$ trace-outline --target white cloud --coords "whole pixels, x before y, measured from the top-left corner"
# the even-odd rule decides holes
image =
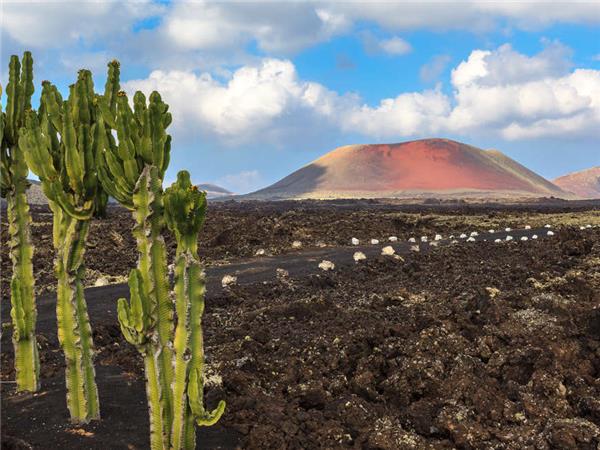
[[[409,43],[402,39],[398,37],[391,37],[393,38],[383,40],[380,42],[380,46],[383,51],[391,55],[401,55],[411,52],[412,48]]]
[[[17,1],[5,0],[3,4],[2,35],[24,46],[47,49],[80,46],[78,54],[94,48],[94,44],[101,44],[103,51],[147,64],[152,68],[175,67],[179,69],[213,68],[224,63],[245,64],[249,62],[249,47],[255,46],[271,56],[287,55],[328,40],[332,37],[355,32],[357,24],[376,25],[392,37],[378,42],[379,50],[398,55],[410,51],[410,45],[395,34],[418,29],[439,30],[457,29],[478,32],[507,28],[538,28],[556,23],[600,24],[600,9],[597,2],[526,1],[518,2],[494,2],[468,1],[458,4],[448,0],[433,2],[398,1],[394,2],[344,2],[338,1],[274,2],[175,1],[165,5],[146,0],[127,1],[109,0],[75,0]],[[135,32],[136,26],[148,16],[158,19],[155,27]]]
[[[360,34],[365,51],[370,54],[378,54],[382,53],[394,56],[406,54],[412,51],[411,45],[403,39],[397,36],[385,39],[379,39],[371,31],[362,31]]]
[[[420,92],[407,92],[382,100],[375,106],[365,104],[355,95],[339,94],[318,83],[299,79],[293,64],[289,60],[269,59],[237,69],[225,82],[217,80],[207,73],[200,74],[184,71],[154,71],[147,80],[133,80],[124,85],[130,91],[159,89],[175,113],[175,129],[179,132],[193,132],[199,128],[206,135],[223,142],[238,145],[248,142],[275,142],[285,147],[298,140],[308,143],[311,138],[332,130],[390,140],[406,137],[431,136],[448,133],[461,135],[485,134],[512,139],[534,138],[551,136],[578,137],[594,135],[600,125],[600,71],[585,69],[570,70],[569,50],[558,44],[549,42],[546,49],[534,56],[526,56],[505,45],[493,50],[475,50],[452,70],[452,94],[448,95],[438,87]]]
[[[234,144],[249,142],[258,137],[264,140],[276,140],[282,135],[281,130],[292,127],[298,129],[300,124],[295,121],[303,117],[303,123],[318,114],[322,126],[324,117],[332,116],[343,102],[337,95],[318,84],[299,80],[294,66],[289,60],[265,59],[256,65],[244,66],[233,73],[226,82],[220,82],[207,73],[198,75],[185,71],[155,71],[145,80],[134,80],[124,83],[124,89],[130,92],[137,90],[148,92],[158,89],[176,113],[174,126],[178,131],[188,134],[199,128],[205,133]]]
[[[125,29],[127,33],[134,22],[159,13],[165,9],[149,0],[127,1],[108,0],[102,1],[76,0],[66,1],[48,0],[44,1],[28,0],[10,1],[3,1],[2,31],[20,44],[34,48],[56,48],[61,47],[82,41],[93,41],[103,38],[111,39],[115,35],[122,35]]]
[[[261,174],[256,170],[249,171],[242,171],[238,173],[226,175],[216,180],[215,184],[223,187],[237,194],[243,194],[257,190],[264,186],[264,180]]]

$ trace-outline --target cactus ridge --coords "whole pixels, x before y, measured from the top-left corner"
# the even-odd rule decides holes
[[[7,200],[7,211],[9,238],[8,249],[12,265],[12,274],[10,286],[11,304],[11,314],[13,329],[12,338],[15,354],[14,362],[16,374],[16,391],[36,391],[40,388],[39,371],[39,359],[35,328],[37,313],[35,301],[32,257],[34,252],[30,229],[32,223],[26,192],[30,185],[27,179],[29,171],[23,153],[18,145],[18,136],[25,123],[25,116],[31,109],[31,97],[34,91],[33,78],[33,60],[30,52],[25,52],[21,61],[14,55],[10,58],[9,69],[9,81],[6,87],[6,112],[0,107],[0,195]]]

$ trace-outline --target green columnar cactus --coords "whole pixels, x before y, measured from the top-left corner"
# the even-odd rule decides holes
[[[47,82],[43,83],[39,115],[29,112],[25,129],[21,132],[19,144],[32,171],[39,177],[53,213],[53,237],[56,254],[55,269],[58,281],[57,294],[57,315],[59,340],[65,355],[66,367],[67,403],[73,422],[85,422],[99,418],[99,402],[93,363],[94,352],[91,329],[84,296],[82,280],[85,272],[83,257],[90,221],[94,213],[99,184],[95,164],[95,155],[104,141],[104,128],[96,123],[99,115],[96,107],[91,71],[80,70],[76,84],[70,86],[70,96],[64,103],[56,87]]]
[[[98,155],[97,164],[99,177],[105,190],[122,205],[132,210],[135,221],[133,231],[139,251],[138,267],[130,275],[131,302],[129,308],[124,300],[119,301],[119,318],[124,335],[144,355],[151,423],[151,445],[153,449],[168,448],[173,411],[171,386],[173,379],[173,305],[169,295],[165,244],[161,234],[164,227],[162,181],[168,164],[171,138],[165,131],[171,122],[171,116],[157,91],[150,94],[149,103],[141,92],[134,94],[134,109],[130,108],[127,97],[124,92],[119,91],[119,63],[114,61],[109,64],[109,72],[104,96],[98,98],[105,131],[104,150]],[[117,131],[118,144],[114,137],[111,130]]]
[[[177,322],[173,346],[175,355],[174,369],[175,375],[173,386],[173,421],[171,437],[171,449],[195,449],[195,424],[207,426],[216,423],[224,412],[225,402],[221,401],[214,411],[208,412],[204,409],[203,394],[204,366],[204,353],[201,320],[204,309],[205,277],[198,257],[197,248],[198,234],[203,224],[206,210],[206,194],[192,185],[187,171],[180,171],[176,183],[166,190],[164,198],[166,224],[175,235],[177,243],[175,266],[175,291]]]
[[[11,294],[11,314],[13,325],[12,339],[15,353],[16,386],[18,391],[37,391],[39,387],[39,359],[35,331],[37,313],[34,294],[34,281],[32,259],[34,249],[31,242],[30,229],[31,219],[26,194],[29,184],[27,177],[29,171],[23,154],[18,145],[19,130],[24,126],[26,110],[31,109],[31,97],[34,91],[33,80],[33,62],[30,52],[25,52],[22,59],[22,68],[17,56],[12,56],[10,60],[7,92],[6,113],[0,112],[0,186],[1,196],[7,200],[7,212],[9,227],[9,240],[8,247],[12,263]]]

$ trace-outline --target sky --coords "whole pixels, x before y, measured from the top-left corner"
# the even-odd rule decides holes
[[[8,56],[32,50],[37,92],[42,80],[52,80],[65,95],[79,68],[92,69],[97,92],[103,91],[107,61],[120,60],[122,88],[128,93],[159,91],[173,113],[171,162],[165,182],[175,181],[177,170],[188,169],[195,183],[212,182],[241,194],[269,185],[338,146],[362,143],[392,143],[435,137],[454,139],[483,149],[496,148],[547,178],[600,165],[600,1],[574,2],[509,1],[451,2],[361,1],[304,2],[192,1],[1,1],[0,8],[1,81],[6,85]]]

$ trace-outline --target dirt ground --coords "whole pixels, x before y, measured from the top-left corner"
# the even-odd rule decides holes
[[[210,407],[225,398],[227,410],[218,426],[199,430],[199,449],[288,449],[573,449],[600,449],[600,228],[580,230],[579,225],[600,223],[599,205],[554,205],[515,207],[488,205],[393,205],[370,202],[329,205],[314,201],[294,204],[221,204],[212,208],[201,242],[206,263],[216,267],[209,280],[204,326],[208,367],[207,399]],[[2,448],[148,449],[148,423],[141,357],[121,336],[115,312],[116,298],[124,293],[121,286],[107,286],[86,290],[97,353],[96,362],[103,420],[86,426],[70,426],[64,401],[63,358],[57,346],[53,292],[44,293],[38,300],[42,390],[36,395],[14,394],[10,327],[2,327]],[[557,235],[535,241],[461,243],[403,255],[403,259],[370,255],[366,261],[340,266],[330,272],[317,271],[247,283],[221,290],[218,275],[230,263],[253,255],[261,247],[269,254],[298,257],[324,244],[334,250],[354,236],[362,240],[396,235],[400,238],[507,227],[538,226],[552,224]],[[86,263],[103,276],[122,276],[136,263],[128,213],[122,210],[106,221],[95,223]],[[34,237],[39,248],[45,248],[41,237],[51,231],[37,212]],[[36,262],[38,281],[51,283],[38,269],[51,266],[51,250]],[[10,319],[3,289],[3,324]],[[303,250],[291,249],[293,240],[302,240]],[[3,254],[2,281],[8,276]]]
[[[264,250],[266,255],[293,253],[292,243],[300,240],[303,249],[347,245],[353,236],[364,242],[374,238],[384,241],[392,235],[404,241],[412,236],[459,233],[467,231],[482,231],[490,229],[521,228],[525,225],[540,227],[546,224],[556,226],[600,224],[600,201],[569,202],[547,199],[542,202],[515,205],[507,204],[426,201],[424,205],[386,200],[289,201],[271,202],[210,202],[205,227],[200,236],[200,255],[207,264],[225,264],[234,259],[253,256],[258,250]],[[136,265],[137,251],[131,231],[133,224],[130,211],[112,205],[109,209],[109,219],[92,221],[85,258],[87,286],[99,285],[126,281],[130,268]],[[32,206],[33,225],[32,237],[36,250],[34,261],[37,294],[55,290],[52,241],[52,214],[47,206]],[[7,252],[0,252],[0,290],[3,301],[8,299],[11,264]],[[0,210],[0,242],[7,243],[8,233],[5,210]],[[164,234],[171,257],[175,251],[175,241],[169,233]]]

